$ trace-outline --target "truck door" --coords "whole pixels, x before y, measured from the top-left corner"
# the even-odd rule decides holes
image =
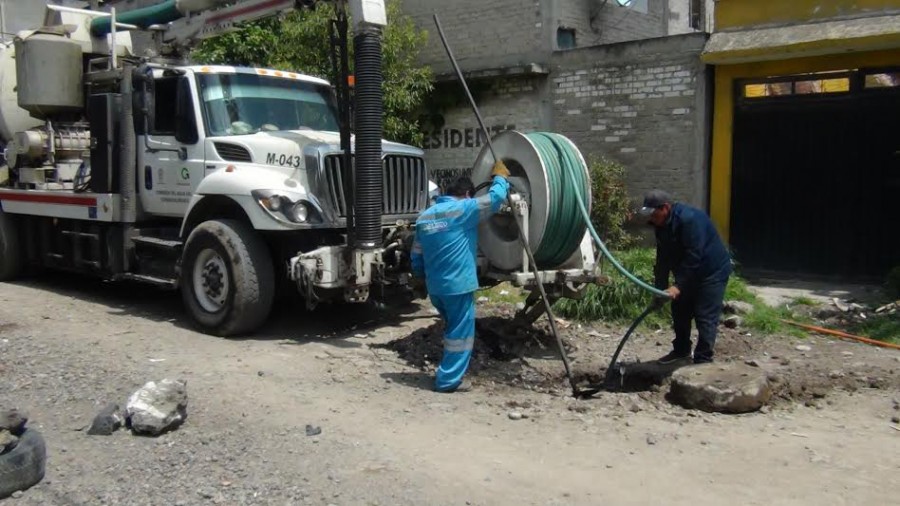
[[[138,168],[139,190],[143,208],[148,214],[183,218],[191,197],[204,173],[204,154],[197,119],[194,84],[188,75],[172,75],[155,78],[153,88],[153,111],[145,141],[139,144],[139,163]]]

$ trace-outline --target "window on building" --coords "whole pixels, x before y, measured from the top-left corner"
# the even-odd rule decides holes
[[[557,46],[559,50],[568,49],[576,48],[576,31],[574,28],[562,27],[557,28]]]
[[[889,69],[850,69],[838,71],[759,79],[740,82],[738,88],[741,98],[752,100],[769,97],[790,96],[824,96],[843,93],[872,91],[876,93],[886,90],[900,91],[900,69],[891,68]]]
[[[882,72],[866,74],[864,80],[864,87],[868,89],[891,88],[900,86],[900,71],[894,71],[892,72]]]
[[[648,13],[648,0],[615,0],[620,6],[625,7],[643,13]]]
[[[702,31],[706,29],[705,25],[704,0],[690,0],[690,10],[689,14],[690,22],[690,27],[695,30]]]
[[[851,80],[847,73],[841,74],[828,73],[786,77],[782,79],[769,79],[759,82],[751,82],[743,84],[742,93],[743,98],[753,99],[768,97],[799,95],[815,95],[850,92]]]

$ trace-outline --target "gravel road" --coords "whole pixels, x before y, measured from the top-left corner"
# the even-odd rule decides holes
[[[310,314],[281,303],[267,326],[253,338],[224,340],[192,331],[176,294],[133,285],[112,285],[76,276],[56,275],[0,286],[0,407],[18,407],[30,413],[29,425],[44,432],[48,448],[47,476],[40,484],[0,504],[21,505],[332,504],[336,505],[643,504],[887,504],[895,502],[900,483],[900,432],[891,427],[897,408],[900,353],[820,338],[807,339],[801,352],[795,338],[755,338],[734,333],[723,336],[722,360],[760,360],[781,378],[780,396],[766,412],[735,416],[700,413],[667,404],[662,391],[601,394],[597,399],[579,401],[567,396],[558,360],[539,342],[503,353],[485,345],[473,375],[475,391],[463,394],[439,394],[429,391],[434,349],[397,344],[438,334],[431,308],[417,306],[389,314],[343,305]],[[123,429],[110,437],[85,434],[93,416],[109,402],[124,404],[129,394],[149,380],[186,379],[189,399],[187,420],[180,428],[156,438],[134,436]],[[622,329],[615,327],[581,327],[571,324],[565,332],[580,368],[597,368],[606,362]],[[666,351],[667,336],[653,333],[635,337],[624,358],[650,360]],[[507,315],[508,308],[481,308],[485,316]],[[306,425],[322,428],[319,435],[307,436]]]

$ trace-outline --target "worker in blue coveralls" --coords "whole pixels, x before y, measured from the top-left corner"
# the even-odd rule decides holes
[[[646,194],[641,212],[655,228],[657,255],[654,271],[656,287],[667,292],[672,300],[673,329],[675,334],[672,351],[657,361],[662,364],[672,364],[691,361],[691,332],[692,320],[697,324],[698,340],[693,352],[693,363],[713,362],[714,349],[725,290],[732,269],[731,256],[709,217],[703,211],[675,201],[667,192],[654,190]],[[669,284],[670,272],[674,277],[674,283]],[[666,299],[660,298],[656,301],[661,305]]]
[[[487,194],[474,199],[474,185],[468,177],[460,178],[448,187],[446,193],[438,198],[435,204],[421,213],[416,222],[416,236],[411,256],[413,273],[420,284],[423,280],[433,304],[445,323],[442,359],[436,373],[434,388],[440,392],[469,391],[470,383],[462,383],[473,351],[475,332],[475,292],[478,288],[476,264],[478,225],[499,210],[508,193],[509,186],[507,179],[510,173],[502,161],[496,161],[492,171],[493,182]]]

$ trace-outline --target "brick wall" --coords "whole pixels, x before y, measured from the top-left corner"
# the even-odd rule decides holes
[[[550,50],[546,19],[550,2],[538,0],[402,0],[404,13],[410,16],[418,26],[429,33],[428,41],[419,58],[422,62],[432,66],[437,74],[449,72],[450,66],[431,15],[437,13],[454,54],[463,70],[490,68],[547,60],[538,56]]]
[[[424,63],[433,66],[438,74],[447,73],[450,69],[431,15],[438,14],[451,47],[463,70],[491,68],[534,62],[542,63],[548,61],[552,51],[557,49],[557,27],[574,28],[577,47],[582,47],[664,36],[667,32],[667,0],[648,0],[646,13],[618,5],[614,0],[604,3],[599,0],[402,0],[404,13],[410,16],[418,26],[429,32],[429,40],[419,59]]]
[[[698,58],[706,38],[700,33],[557,52],[553,57],[550,77],[496,78],[490,81],[471,83],[486,123],[492,131],[510,127],[526,133],[543,130],[555,131],[572,139],[586,157],[607,156],[626,166],[629,191],[635,200],[651,188],[664,188],[674,193],[677,198],[701,207],[706,205],[707,130],[706,71]],[[438,127],[429,127],[425,146],[428,166],[438,178],[452,178],[470,168],[484,143],[476,132],[477,123],[467,103],[461,97],[456,103],[440,111]],[[437,96],[460,93],[457,83],[443,83],[436,92]]]
[[[576,47],[582,47],[664,36],[667,28],[665,17],[666,3],[670,0],[648,0],[646,13],[619,5],[613,0],[604,3],[600,0],[563,0],[556,2],[556,26],[563,26],[576,29]]]
[[[651,188],[665,188],[679,198],[699,206],[705,206],[707,148],[706,133],[706,72],[698,57],[705,41],[704,35],[683,35],[671,37],[561,52],[554,56],[551,89],[553,109],[552,129],[572,139],[585,155],[603,155],[620,162],[626,167],[629,190],[635,198]]]
[[[437,112],[438,117],[431,120],[434,124],[426,126],[425,150],[427,163],[432,177],[441,184],[461,175],[468,175],[477,156],[485,146],[484,136],[480,133],[477,121],[468,103],[464,101],[458,84],[454,82],[439,85],[436,93],[452,94],[460,98],[456,105]],[[508,129],[530,132],[543,129],[549,121],[548,115],[540,113],[540,104],[544,101],[546,77],[517,77],[470,83],[484,121],[492,136],[500,131]]]

